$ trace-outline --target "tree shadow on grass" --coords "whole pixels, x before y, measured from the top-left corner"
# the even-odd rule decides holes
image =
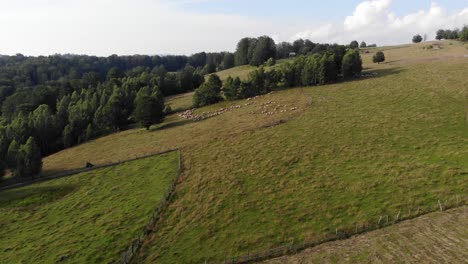
[[[407,70],[405,69],[400,67],[396,67],[396,68],[383,69],[369,70],[363,71],[361,77],[353,79],[342,80],[343,83],[349,82],[362,81],[362,80],[380,78],[384,77],[401,73]]]
[[[187,119],[180,119],[182,120],[177,120],[165,123],[161,125],[151,127],[149,131],[153,132],[154,131],[162,130],[177,127],[182,126],[189,123],[191,123],[194,121]]]
[[[79,188],[73,185],[61,185],[59,186],[51,186],[47,187],[43,186],[42,187],[18,188],[4,191],[0,193],[0,208],[31,208],[40,206],[60,199]]]

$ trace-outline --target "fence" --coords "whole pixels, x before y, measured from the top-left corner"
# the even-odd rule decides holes
[[[232,258],[226,259],[222,263],[229,264],[252,263],[287,255],[295,254],[305,249],[309,248],[328,242],[345,239],[353,236],[385,227],[401,221],[411,219],[429,213],[437,211],[442,211],[461,206],[466,205],[466,201],[457,196],[454,199],[442,201],[438,200],[434,206],[410,208],[405,212],[399,210],[397,214],[391,215],[381,215],[375,222],[358,224],[357,223],[352,227],[345,229],[336,228],[333,233],[327,234],[321,239],[309,240],[305,240],[299,243],[292,243],[267,250]],[[209,263],[206,260],[205,263]]]
[[[183,165],[181,150],[178,150],[179,156],[179,160],[177,174],[170,186],[164,197],[154,211],[145,227],[138,237],[132,241],[129,247],[123,254],[120,261],[116,263],[126,264],[131,263],[132,259],[136,256],[143,243],[144,239],[149,235],[156,229],[158,221],[160,220],[162,215],[167,208],[174,193],[176,185],[183,171]]]
[[[0,192],[7,190],[21,187],[41,182],[55,179],[75,175],[81,173],[95,170],[109,167],[125,163],[150,157],[165,154],[171,152],[177,151],[179,149],[172,149],[164,151],[148,154],[141,156],[137,156],[134,158],[129,159],[105,164],[98,165],[88,168],[83,168],[71,170],[45,177],[41,177],[37,179],[17,183],[1,187],[0,188]]]

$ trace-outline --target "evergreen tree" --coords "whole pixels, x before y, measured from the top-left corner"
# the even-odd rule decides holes
[[[360,45],[360,48],[366,48],[367,46],[366,42],[362,41]]]
[[[19,156],[18,161],[19,159],[19,165],[16,169],[18,176],[22,178],[29,177],[33,178],[41,173],[42,165],[42,157],[41,152],[39,148],[36,144],[33,137],[30,137],[25,144],[20,147]]]
[[[16,140],[12,140],[8,148],[6,158],[7,156],[7,166],[12,169],[14,170],[17,166],[17,162],[19,157],[19,154],[20,146]]]
[[[110,122],[110,126],[114,129],[121,129],[127,125],[128,113],[125,107],[125,96],[122,90],[117,86],[115,86],[112,94],[108,101],[104,110],[106,115],[107,115]]]

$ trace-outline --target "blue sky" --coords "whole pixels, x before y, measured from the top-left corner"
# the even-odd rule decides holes
[[[408,43],[415,34],[427,35],[429,39],[433,39],[437,30],[441,28],[459,28],[468,22],[468,0],[326,0],[317,1],[297,0],[282,1],[264,0],[14,0],[0,0],[0,54],[46,55],[60,53],[87,54],[105,56],[113,54],[125,55],[134,54],[190,54],[202,51],[234,51],[238,40],[244,37],[256,37],[269,34],[275,41],[293,41],[298,38],[310,39],[314,42],[346,44],[353,40],[375,43],[379,46]]]
[[[203,13],[220,13],[242,15],[253,17],[265,17],[270,18],[293,17],[297,19],[317,21],[326,19],[327,21],[332,20],[336,21],[348,15],[363,0],[330,0],[322,1],[294,0],[282,1],[260,0],[214,0],[198,1],[187,1],[185,7],[191,10]],[[392,9],[397,15],[403,15],[421,10],[430,7],[433,1],[427,0],[393,0]],[[450,10],[459,10],[468,6],[467,0],[438,0],[437,3]]]

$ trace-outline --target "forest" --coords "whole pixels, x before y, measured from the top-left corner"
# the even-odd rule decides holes
[[[283,42],[277,45],[268,35],[257,38],[243,38],[238,43],[235,53],[226,52],[210,53],[201,52],[188,56],[150,56],[142,55],[101,57],[72,54],[30,57],[19,54],[12,56],[0,56],[0,175],[4,175],[8,169],[16,179],[34,178],[41,174],[42,157],[97,137],[126,129],[132,124],[139,123],[148,129],[151,125],[163,121],[164,115],[172,111],[164,107],[164,97],[195,90],[194,106],[200,106],[216,102],[224,99],[233,100],[265,93],[277,87],[291,87],[301,85],[323,84],[336,81],[340,75],[345,78],[359,74],[362,69],[355,70],[348,67],[346,56],[354,58],[352,64],[361,65],[358,51],[347,52],[349,46],[333,44],[319,44],[306,40],[298,40],[292,43]],[[223,84],[216,76],[205,79],[205,75],[236,66],[248,64],[261,66],[266,63],[273,65],[277,59],[287,58],[293,53],[298,56],[293,63],[287,64],[277,71],[266,71],[261,67],[252,73],[249,81],[229,79]]]

